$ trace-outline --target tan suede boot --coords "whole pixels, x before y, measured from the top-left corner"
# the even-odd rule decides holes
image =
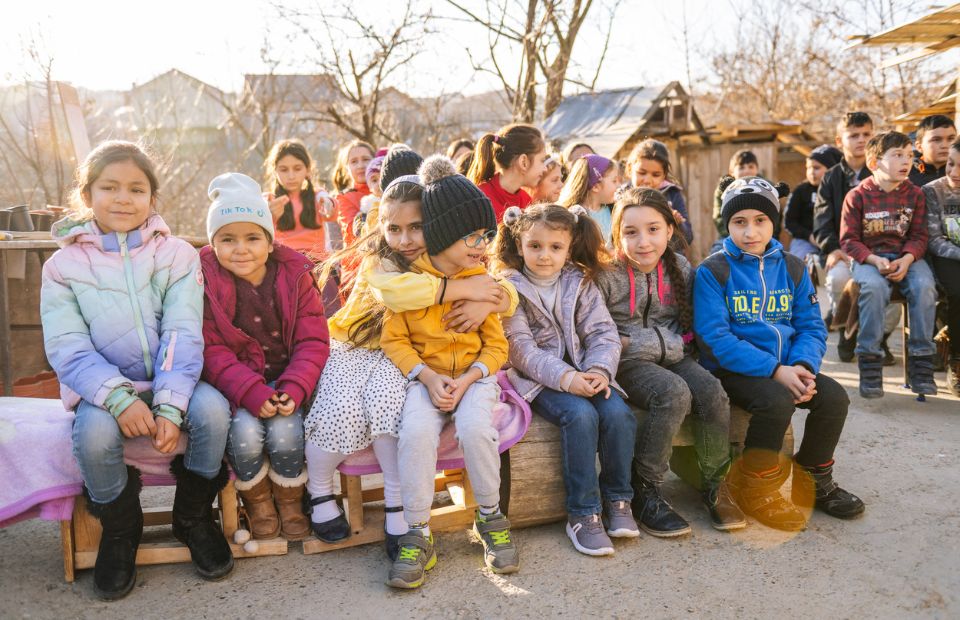
[[[271,470],[269,476],[272,486],[274,499],[280,518],[282,536],[289,541],[303,540],[310,535],[310,523],[303,511],[303,496],[307,475],[305,470],[297,478],[286,478],[279,475],[275,470]]]
[[[274,503],[268,473],[272,474],[266,461],[260,471],[249,481],[235,480],[235,486],[240,496],[247,515],[252,537],[256,539],[270,539],[278,536],[281,528],[279,518]]]

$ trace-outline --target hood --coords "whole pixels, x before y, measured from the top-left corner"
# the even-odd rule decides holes
[[[92,216],[80,217],[70,215],[54,223],[51,231],[52,237],[58,244],[62,248],[75,243],[84,243],[91,244],[102,250],[108,250],[117,245],[116,238],[116,233],[103,233],[98,226]],[[152,213],[139,228],[127,234],[138,234],[141,240],[151,238],[157,235],[167,236],[172,233],[160,215]]]

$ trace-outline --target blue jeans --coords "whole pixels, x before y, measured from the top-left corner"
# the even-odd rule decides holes
[[[935,317],[937,295],[933,273],[926,261],[920,260],[911,264],[905,277],[898,285],[902,294],[907,300],[907,308],[910,326],[909,351],[910,356],[926,356],[935,353],[935,346],[932,339]],[[889,303],[893,284],[872,265],[853,262],[853,277],[860,287],[859,300],[859,320],[860,324],[856,351],[856,355],[883,355],[881,344],[884,331],[884,312]],[[893,260],[899,257],[887,255],[883,257]]]
[[[264,449],[269,455],[271,467],[280,476],[286,478],[296,478],[302,473],[304,462],[304,431],[302,410],[298,409],[288,416],[276,415],[269,418],[257,418],[244,408],[238,408],[230,425],[227,455],[232,468],[240,481],[249,481],[259,473],[264,463]]]
[[[601,513],[601,497],[607,501],[630,501],[634,495],[631,485],[631,469],[637,424],[636,418],[618,393],[613,389],[608,400],[601,394],[588,398],[544,388],[532,402],[533,408],[549,422],[560,427],[563,474],[566,492],[566,509],[570,516],[583,516]],[[596,468],[596,455],[599,448],[601,470],[598,483]]]
[[[73,430],[73,449],[85,485],[92,500],[97,503],[109,503],[117,498],[127,483],[127,470],[123,460],[125,439],[115,418],[109,412],[82,400],[76,409]],[[181,430],[189,435],[183,463],[187,469],[207,479],[212,479],[220,472],[230,421],[229,404],[219,391],[202,381],[197,384],[191,397]]]

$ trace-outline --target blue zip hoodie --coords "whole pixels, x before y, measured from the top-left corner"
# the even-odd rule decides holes
[[[816,375],[826,350],[826,329],[822,320],[816,292],[806,271],[796,286],[788,268],[782,244],[772,239],[762,256],[746,253],[728,237],[723,244],[723,251],[714,255],[698,268],[694,286],[694,328],[701,353],[700,363],[710,371],[724,370],[748,376],[772,377],[780,365],[803,365]],[[730,269],[725,286],[721,286],[707,265],[707,261],[725,259]]]

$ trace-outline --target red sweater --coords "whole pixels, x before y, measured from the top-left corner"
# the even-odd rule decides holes
[[[490,199],[495,213],[497,223],[502,222],[503,215],[506,209],[511,206],[517,206],[523,210],[532,202],[531,198],[522,188],[515,193],[510,193],[505,190],[500,183],[500,175],[498,172],[489,180],[479,185],[479,189]]]
[[[926,211],[924,192],[907,180],[889,192],[883,191],[873,176],[869,177],[847,193],[843,205],[840,229],[840,247],[857,262],[864,263],[871,254],[893,254],[901,256],[910,252],[918,262],[926,253],[928,234],[925,221]]]
[[[365,184],[358,184],[352,189],[347,190],[336,197],[337,213],[337,219],[341,229],[344,247],[348,247],[355,241],[356,237],[353,226],[356,217],[360,210],[360,203],[363,198],[371,193],[369,187]]]
[[[281,336],[288,355],[288,363],[277,379],[275,390],[267,386],[264,374],[266,359],[260,343],[235,325],[237,290],[233,275],[221,266],[210,245],[201,249],[200,256],[205,283],[203,329],[205,345],[202,378],[223,393],[234,408],[243,407],[256,417],[262,405],[277,391],[287,393],[299,407],[314,390],[329,354],[329,337],[320,294],[312,274],[314,266],[304,255],[282,245],[275,245],[272,257],[277,263],[275,294],[282,323]]]

